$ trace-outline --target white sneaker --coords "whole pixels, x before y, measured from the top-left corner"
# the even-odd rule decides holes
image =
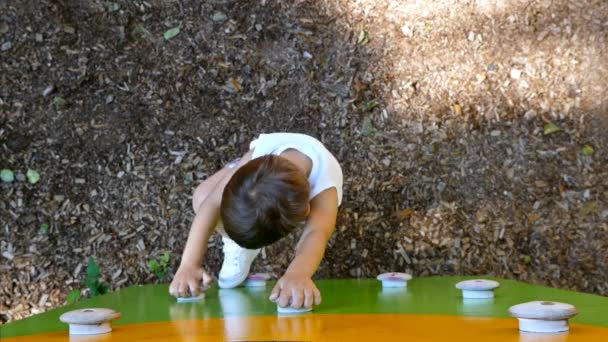
[[[233,288],[242,284],[247,277],[249,273],[251,265],[256,256],[260,253],[260,249],[253,250],[244,248],[240,246],[226,235],[222,235],[224,258],[222,266],[219,275],[218,284],[220,288]]]

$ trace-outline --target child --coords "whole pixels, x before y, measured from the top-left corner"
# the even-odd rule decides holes
[[[288,133],[262,134],[250,144],[250,150],[243,157],[220,170],[199,185],[193,194],[193,207],[196,214],[192,223],[180,265],[170,286],[169,292],[175,296],[184,297],[197,295],[201,288],[211,282],[211,277],[201,266],[209,237],[216,228],[222,235],[224,258],[217,283],[221,289],[239,286],[247,277],[252,263],[262,247],[273,243],[293,231],[301,222],[305,222],[305,228],[296,248],[296,255],[289,266],[272,291],[269,299],[276,302],[282,307],[289,305],[294,308],[310,307],[321,303],[321,294],[310,278],[316,271],[324,254],[326,244],[334,229],[338,207],[341,203],[343,177],[341,168],[334,156],[317,140],[304,134]]]

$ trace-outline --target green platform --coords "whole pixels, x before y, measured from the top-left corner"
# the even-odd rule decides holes
[[[515,281],[486,277],[500,282],[501,286],[497,289],[493,300],[474,300],[464,301],[459,290],[453,286],[458,282],[473,277],[430,277],[412,279],[409,283],[407,290],[391,290],[383,289],[378,281],[373,279],[351,280],[322,280],[315,282],[323,295],[323,303],[315,309],[315,314],[384,314],[388,313],[403,314],[428,314],[485,317],[509,317],[507,309],[512,305],[533,300],[541,300],[565,302],[575,305],[580,313],[570,322],[595,326],[608,327],[608,297],[574,292],[527,284]],[[168,295],[167,285],[134,286],[99,297],[89,299],[25,319],[0,326],[0,334],[2,338],[60,331],[65,331],[67,326],[57,320],[62,313],[79,308],[90,307],[104,307],[114,309],[122,313],[122,318],[115,325],[176,320],[214,318],[237,316],[256,316],[276,314],[276,305],[267,299],[272,286],[268,284],[266,288],[259,290],[244,288],[226,290],[214,288],[208,290],[204,301],[196,303],[177,304],[174,298]]]

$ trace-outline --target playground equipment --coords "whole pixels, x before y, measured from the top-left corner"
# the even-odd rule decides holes
[[[385,288],[402,288],[407,287],[407,281],[413,278],[411,275],[404,273],[392,272],[390,273],[384,273],[377,276],[377,279],[382,282],[382,286]]]
[[[262,287],[266,286],[266,282],[271,278],[270,275],[263,273],[259,273],[257,274],[252,274],[247,277],[243,285],[246,287],[254,288],[255,287]]]
[[[492,280],[480,279],[474,279],[470,280],[462,281],[456,284],[456,288],[462,290],[462,294],[463,298],[468,299],[486,299],[494,297],[494,289],[499,287],[501,285],[497,282]]]
[[[111,332],[111,322],[120,318],[121,314],[118,312],[110,309],[100,308],[87,308],[66,312],[60,316],[60,321],[69,324],[69,335],[96,335]]]
[[[531,285],[511,280],[487,278],[499,282],[501,287],[495,289],[493,299],[465,299],[455,285],[461,281],[475,279],[471,277],[428,277],[411,279],[404,288],[386,288],[376,279],[320,280],[316,282],[324,301],[311,312],[294,315],[278,314],[276,304],[267,300],[274,281],[261,288],[219,289],[215,286],[207,290],[203,300],[189,303],[178,303],[170,296],[166,285],[134,286],[0,326],[0,337],[3,342],[42,341],[67,341],[69,328],[58,318],[65,312],[81,309],[99,307],[112,309],[121,313],[122,317],[113,323],[112,332],[86,337],[88,341],[125,341],[152,340],[156,341],[191,340],[217,341],[232,340],[363,341],[485,341],[608,342],[608,298],[600,296]],[[568,303],[577,308],[579,314],[570,319],[569,331],[554,333],[532,333],[521,331],[517,319],[510,317],[509,307],[531,301]],[[73,336],[79,341],[82,336]]]
[[[515,305],[509,308],[509,313],[513,316],[519,319],[519,329],[523,331],[539,333],[551,333],[569,331],[568,320],[577,314],[577,310],[573,305],[549,301],[533,301],[531,302]]]

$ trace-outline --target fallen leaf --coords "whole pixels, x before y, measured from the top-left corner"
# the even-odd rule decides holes
[[[371,120],[369,117],[365,117],[362,122],[361,135],[366,136],[370,136],[373,132],[373,128]]]
[[[12,170],[6,169],[2,169],[0,172],[0,179],[4,182],[9,183],[14,181],[14,174]]]
[[[366,107],[367,105],[367,110],[370,111],[377,106],[377,102],[374,100],[367,102]]]
[[[27,179],[30,184],[34,184],[38,182],[40,179],[40,175],[37,171],[30,169],[29,168],[26,174]]]
[[[184,175],[184,184],[191,184],[193,181],[193,176],[191,172],[186,172]]]
[[[242,87],[240,83],[235,77],[231,78],[229,82],[232,87],[236,92],[240,92],[242,89]]]
[[[368,33],[366,31],[362,30],[363,31],[360,31],[357,42],[357,44],[362,45],[366,45],[369,41]]]
[[[180,26],[178,26],[165,31],[163,35],[165,40],[169,40],[173,38],[179,34],[180,32]]]
[[[67,101],[63,98],[59,96],[55,96],[53,99],[53,105],[55,105],[57,107],[61,107],[65,105],[66,105]]]
[[[456,103],[452,105],[453,111],[454,109],[455,114],[460,115],[462,115],[462,107],[457,103]]]
[[[152,35],[143,25],[139,24],[135,26],[135,28],[131,31],[132,35],[140,35],[142,36],[149,37]]]
[[[581,216],[587,216],[591,214],[595,214],[598,210],[598,205],[596,201],[588,201],[583,204],[580,209],[579,212]]]
[[[428,33],[432,31],[432,27],[433,28],[431,23],[426,22],[424,26],[424,29],[425,33]]]
[[[582,151],[583,155],[588,156],[590,156],[594,154],[594,148],[589,144],[585,144],[583,147]]]
[[[534,213],[530,213],[528,216],[528,221],[530,224],[534,224],[540,218],[538,214]]]
[[[228,18],[226,14],[220,11],[215,11],[212,17],[212,19],[213,21],[222,23],[228,20]]]
[[[398,211],[396,214],[397,216],[398,217],[402,219],[407,219],[414,213],[414,209],[410,208],[406,208],[406,209]]]
[[[120,5],[118,3],[112,2],[108,2],[107,4],[109,13],[110,12],[114,12],[120,9]]]
[[[555,133],[561,131],[561,128],[552,122],[550,121],[549,121],[545,123],[544,128],[544,135],[547,135]]]

